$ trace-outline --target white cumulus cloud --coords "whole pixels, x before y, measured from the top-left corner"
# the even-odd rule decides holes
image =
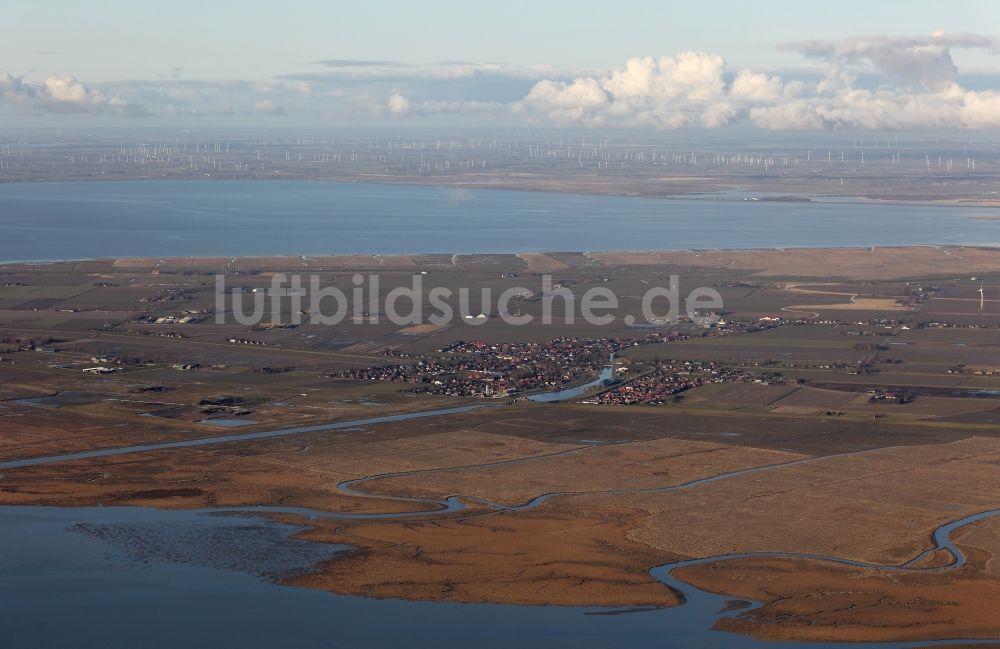
[[[285,115],[285,108],[271,100],[260,100],[254,103],[254,113],[264,115],[272,115],[270,116]]]
[[[97,89],[87,86],[71,75],[52,75],[40,83],[28,81],[21,77],[16,77],[5,71],[0,71],[0,102],[8,103],[30,112],[67,113],[108,113],[122,115],[140,115],[148,113],[144,108],[131,104],[117,95],[109,96]]]
[[[961,88],[949,48],[960,47],[996,50],[995,40],[981,35],[937,33],[924,37],[902,38],[873,37],[832,42],[823,41],[789,44],[782,46],[825,61],[826,75],[819,81],[803,82],[748,69],[727,71],[723,57],[706,52],[684,52],[672,57],[631,59],[622,67],[600,76],[582,76],[571,81],[543,80],[535,84],[525,98],[513,106],[516,113],[556,124],[596,127],[711,128],[745,123],[766,129],[805,130],[840,128],[891,129],[942,128],[988,129],[1000,127],[1000,93],[990,90],[972,90]],[[850,64],[862,62],[901,82],[897,85],[886,85],[875,89],[859,87]]]
[[[395,93],[391,95],[386,103],[386,110],[389,115],[394,118],[400,118],[410,113],[411,109],[410,101],[405,96]]]

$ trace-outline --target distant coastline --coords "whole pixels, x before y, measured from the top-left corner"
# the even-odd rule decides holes
[[[28,272],[86,272],[94,275],[140,273],[180,274],[385,272],[389,273],[426,272],[480,272],[491,269],[498,273],[533,275],[550,274],[587,268],[597,272],[610,268],[633,267],[660,267],[664,269],[705,268],[754,271],[761,277],[829,277],[834,275],[846,278],[905,278],[914,276],[915,268],[924,276],[952,277],[958,274],[1000,272],[1000,246],[949,246],[922,245],[900,247],[782,248],[691,250],[491,253],[446,255],[429,253],[391,254],[241,256],[228,258],[214,256],[136,257],[10,262],[0,262],[0,276]]]
[[[95,184],[129,182],[181,182],[202,183],[225,182],[280,182],[377,185],[484,191],[518,192],[588,196],[623,197],[670,200],[752,201],[767,202],[795,202],[799,203],[820,202],[832,204],[868,202],[886,205],[937,206],[1000,209],[1000,196],[992,199],[958,198],[950,196],[911,196],[907,198],[871,192],[849,193],[804,192],[796,193],[783,193],[771,184],[752,191],[743,189],[744,183],[713,182],[712,186],[687,189],[675,187],[653,191],[578,182],[564,183],[539,178],[539,182],[493,181],[470,181],[459,178],[445,179],[406,179],[368,175],[323,178],[287,175],[246,178],[230,177],[184,177],[156,178],[124,175],[113,177],[83,177],[16,179],[0,178],[0,186],[66,183]],[[745,196],[733,196],[734,192]]]

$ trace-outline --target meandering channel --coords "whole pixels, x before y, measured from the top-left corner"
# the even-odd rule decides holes
[[[703,606],[712,601],[722,603],[729,598],[702,590],[674,576],[673,572],[681,568],[745,559],[773,558],[795,560],[811,560],[896,573],[939,573],[956,569],[966,564],[967,558],[952,538],[954,532],[969,525],[1000,515],[1000,509],[994,509],[968,515],[939,526],[933,533],[934,547],[922,552],[912,559],[897,565],[885,565],[858,561],[827,555],[787,552],[755,552],[727,554],[679,561],[654,567],[649,571],[650,575],[682,595],[686,606],[693,603]],[[921,568],[914,566],[931,554],[943,551],[951,555],[951,560],[947,565]],[[971,640],[953,639],[913,644],[917,646],[944,645],[959,642],[970,644],[995,643],[996,639]],[[749,606],[740,610],[738,616],[745,616],[761,608],[765,603],[752,600]],[[865,646],[887,647],[890,643],[865,643]],[[726,617],[720,610],[719,619]]]
[[[780,643],[762,642],[741,636],[713,631],[714,626],[724,618],[751,614],[763,606],[763,602],[747,602],[748,606],[731,613],[732,598],[702,590],[674,576],[674,571],[680,568],[741,559],[770,558],[823,561],[855,567],[907,573],[937,573],[955,569],[966,563],[966,556],[950,537],[960,528],[999,515],[999,508],[965,516],[940,526],[933,533],[933,547],[900,565],[880,565],[825,555],[788,552],[761,552],[730,554],[679,561],[654,567],[649,571],[651,576],[681,595],[684,603],[672,609],[655,609],[654,614],[662,617],[668,631],[676,629],[683,644],[664,643],[663,646],[747,648],[761,646],[802,647],[822,646],[831,649],[858,645],[841,643]],[[546,493],[519,505],[505,505],[474,497],[450,496],[441,500],[400,496],[388,496],[426,508],[415,511],[390,513],[348,514],[320,511],[308,508],[276,506],[205,508],[188,512],[192,516],[210,515],[214,518],[244,514],[287,513],[310,519],[329,518],[343,520],[380,520],[461,514],[467,507],[466,502],[474,502],[490,509],[486,512],[477,512],[469,515],[487,515],[535,508],[553,497],[600,493],[664,493],[686,489],[739,476],[801,464],[818,458],[804,458],[798,460],[737,470],[680,484],[658,488]],[[233,435],[189,441],[205,444],[290,434],[293,430],[309,432],[356,426],[361,422],[371,423],[466,411],[470,408],[451,408],[399,416],[374,418],[246,435]],[[355,496],[386,498],[359,490],[362,483],[379,478],[408,475],[430,471],[455,470],[533,461],[576,453],[591,447],[585,446],[543,455],[450,468],[420,470],[353,479],[339,483],[340,491]],[[72,454],[4,463],[8,467],[26,466],[82,457],[97,457],[179,446],[173,443],[110,450],[102,455]],[[959,641],[969,644],[984,644],[995,640],[953,639],[935,641],[865,644],[880,649],[908,649],[949,644]],[[915,566],[930,554],[944,551],[952,557],[947,566],[919,568]],[[80,516],[84,521],[103,508],[79,508]],[[25,509],[49,509],[0,507],[0,523],[6,511]],[[632,616],[612,616],[610,620],[633,620]],[[510,607],[495,607],[496,612],[515,610]],[[138,508],[108,508],[122,510]]]
[[[660,493],[681,491],[724,480],[797,465],[822,459],[811,457],[734,470],[678,484],[659,487],[550,492],[536,496],[523,503],[510,505],[475,496],[451,495],[441,499],[375,494],[361,490],[362,485],[373,480],[435,472],[474,469],[535,461],[574,454],[594,447],[583,446],[534,456],[459,466],[429,468],[368,476],[346,480],[336,485],[340,491],[351,496],[402,501],[421,507],[416,510],[403,512],[354,514],[321,511],[304,507],[268,506],[205,508],[189,511],[193,515],[231,516],[241,514],[258,515],[272,513],[293,514],[310,520],[323,519],[376,521],[443,516],[465,518],[534,509],[553,498],[580,495]],[[770,558],[819,561],[890,572],[921,573],[939,573],[962,567],[968,559],[951,538],[954,532],[968,525],[1000,515],[1000,509],[992,509],[965,516],[942,525],[932,533],[933,546],[900,565],[884,565],[859,561],[828,555],[788,552],[756,552],[728,554],[684,560],[656,566],[649,571],[650,575],[683,597],[682,609],[692,609],[695,619],[706,620],[705,634],[713,634],[712,628],[721,619],[735,615],[746,616],[764,606],[763,602],[751,602],[736,613],[728,613],[732,598],[702,590],[674,576],[673,572],[681,568],[742,559]],[[471,405],[321,424],[71,453],[0,462],[0,470],[177,448],[186,448],[333,430],[461,413],[488,406]],[[904,643],[873,643],[865,645],[885,649],[905,649],[949,644],[959,641],[969,644],[996,642],[988,639],[949,639],[937,641]],[[918,567],[919,563],[935,552],[946,552],[952,559],[944,566]],[[813,646],[817,643],[766,643],[792,647]],[[603,380],[603,374],[597,380],[571,390],[582,390]],[[726,642],[712,646],[752,646],[748,644]],[[469,503],[475,503],[487,511],[469,511]],[[825,647],[850,646],[836,643],[821,643]],[[866,451],[856,451],[835,456],[852,455]],[[0,513],[17,508],[0,507]],[[96,508],[79,508],[84,512]]]

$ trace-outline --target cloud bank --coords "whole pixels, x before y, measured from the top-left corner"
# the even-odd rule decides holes
[[[976,91],[961,88],[949,48],[957,47],[997,50],[993,38],[972,34],[944,34],[939,32],[927,37],[903,38],[873,37],[832,42],[812,41],[781,46],[826,62],[824,78],[806,83],[745,69],[729,74],[722,56],[703,52],[684,52],[672,57],[630,59],[624,66],[604,76],[580,77],[570,81],[540,80],[514,109],[517,113],[561,125],[670,129],[686,127],[714,128],[744,123],[765,129],[808,130],[843,128],[884,129],[948,128],[985,129],[1000,127],[1000,94],[992,90]],[[857,66],[868,66],[903,83],[870,89],[856,85]]]
[[[0,70],[0,100],[32,112],[49,113],[105,113],[134,116],[148,114],[143,107],[131,104],[117,95],[109,96],[99,90],[87,86],[71,75],[51,76],[41,83],[33,83]]]
[[[398,93],[394,93],[383,103],[377,102],[366,96],[358,99],[358,103],[364,107],[371,116],[379,118],[389,118],[397,120],[409,117],[427,117],[439,115],[490,115],[501,116],[510,114],[510,106],[499,102],[423,100],[424,101],[412,101],[407,97]]]
[[[220,116],[295,116],[300,119],[346,123],[429,121],[448,123],[520,125],[525,123],[572,127],[669,129],[747,126],[776,130],[866,129],[879,130],[1000,128],[1000,78],[961,76],[951,52],[962,49],[1000,55],[1000,42],[982,34],[936,32],[926,36],[894,37],[879,35],[831,41],[812,40],[779,44],[778,48],[810,60],[809,68],[782,72],[731,68],[718,53],[691,51],[663,57],[637,57],[611,69],[558,69],[551,67],[451,61],[428,64],[382,60],[327,59],[306,64],[322,68],[259,79],[206,80],[182,78],[179,68],[153,79],[109,82],[100,89],[88,86],[71,75],[56,75],[37,82],[0,71],[0,104],[28,114],[75,113],[129,116],[155,113],[175,119]]]
[[[925,37],[895,37],[877,36],[847,39],[838,41],[804,41],[781,44],[780,49],[795,51],[808,57],[822,60],[832,64],[847,64],[867,61],[878,70],[902,83],[922,85],[927,88],[945,88],[957,80],[958,70],[951,56],[950,48],[983,49],[996,53],[998,43],[991,37],[969,33],[950,34],[939,31]]]

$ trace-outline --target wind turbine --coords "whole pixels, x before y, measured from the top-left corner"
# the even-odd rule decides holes
[[[982,313],[984,310],[984,288],[982,280],[981,285],[978,291],[980,299],[980,312]]]

